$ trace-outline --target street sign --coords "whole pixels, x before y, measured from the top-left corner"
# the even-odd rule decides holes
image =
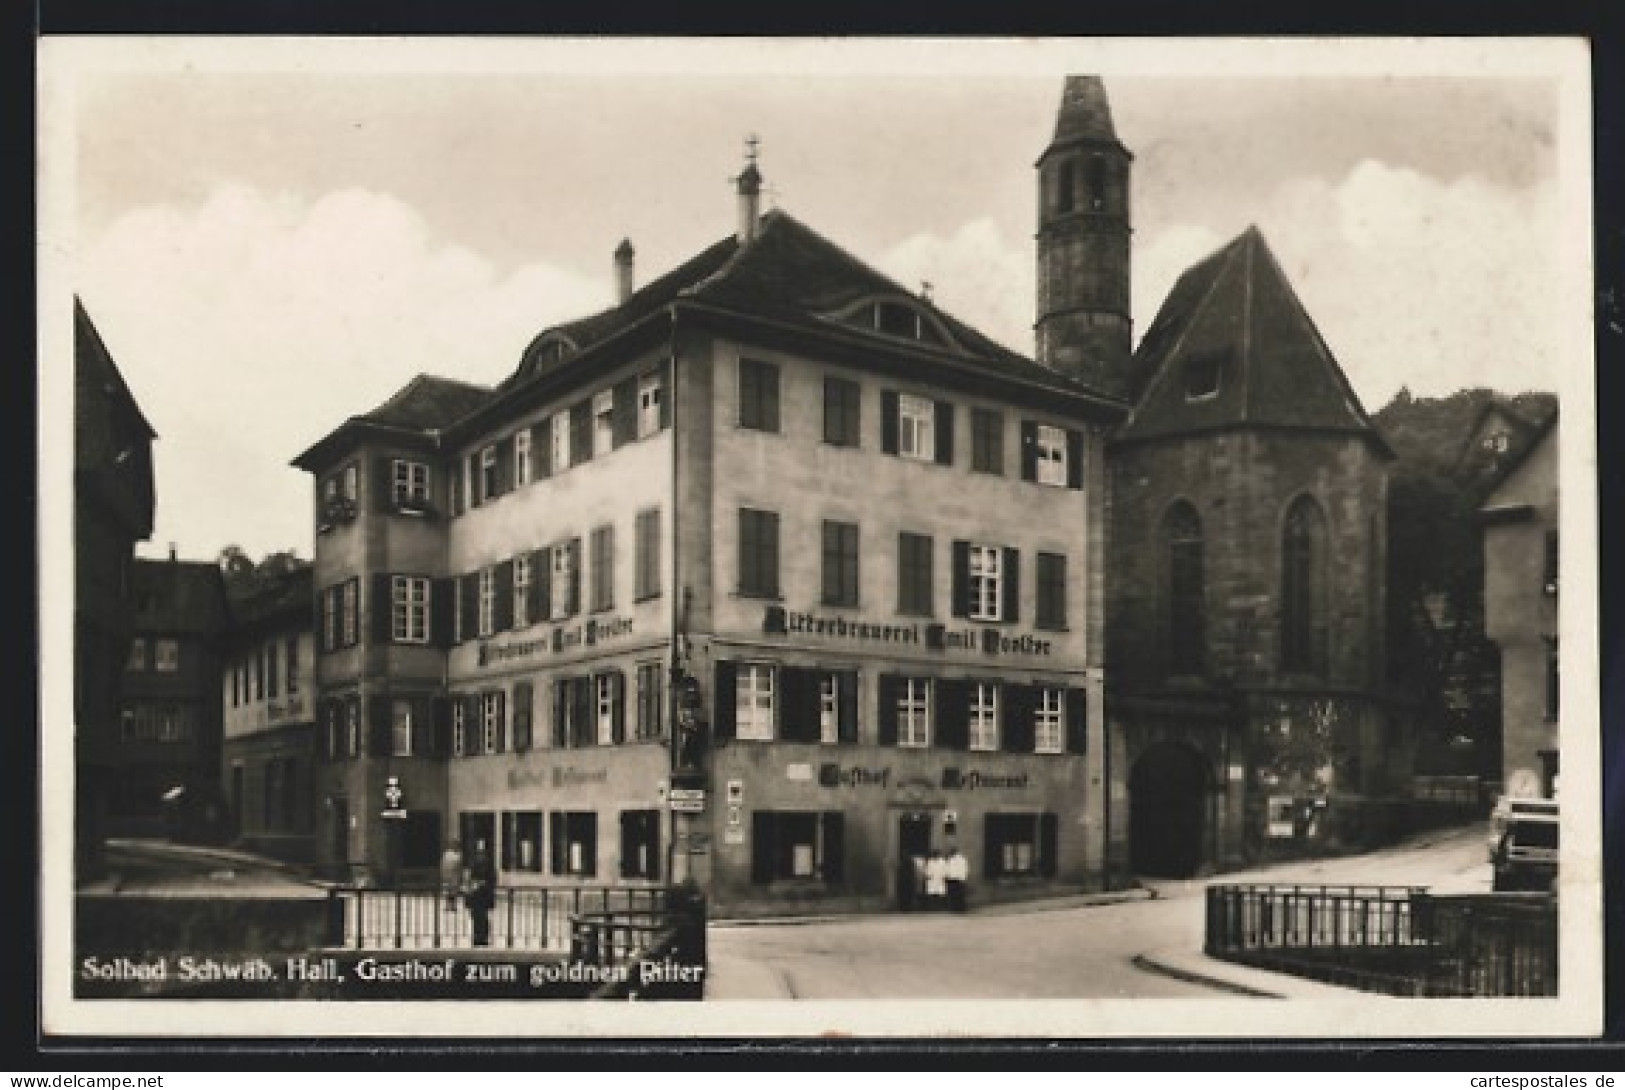
[[[694,813],[703,813],[705,809],[704,799],[691,799],[671,798],[670,807],[673,812]]]
[[[706,793],[704,789],[678,788],[671,788],[668,792],[668,798],[673,801],[698,801],[703,803]]]

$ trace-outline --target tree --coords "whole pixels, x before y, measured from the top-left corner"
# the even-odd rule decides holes
[[[289,575],[309,566],[309,561],[302,560],[293,550],[273,551],[256,564],[238,545],[229,545],[220,552],[218,559],[229,599],[234,602],[246,601],[275,588]]]

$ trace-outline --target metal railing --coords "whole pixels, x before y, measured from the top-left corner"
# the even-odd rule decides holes
[[[460,949],[473,947],[472,917],[460,898],[436,888],[387,888],[340,886],[329,889],[328,941],[330,946],[357,949]],[[508,887],[498,887],[490,918],[490,947],[538,952],[567,953],[572,949],[574,919],[590,913],[651,914],[666,910],[668,890],[662,887]]]
[[[1557,994],[1556,899],[1540,896],[1502,895],[1432,896],[1422,887],[1215,885],[1207,889],[1205,951],[1213,957],[1371,991],[1410,996],[1536,996]]]
[[[612,978],[595,992],[593,998],[702,999],[707,959],[705,898],[695,890],[673,889],[660,909],[646,912],[587,912],[574,918],[570,959],[606,967],[622,967],[626,972]]]

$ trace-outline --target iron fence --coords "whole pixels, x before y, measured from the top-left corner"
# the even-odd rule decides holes
[[[329,889],[328,943],[336,948],[408,950],[473,948],[472,918],[459,896],[449,896],[437,888],[388,888],[336,886]],[[666,911],[668,890],[663,887],[509,887],[498,887],[490,918],[490,947],[534,952],[569,953],[575,933],[572,921],[588,914],[652,914]]]
[[[1555,899],[1542,895],[1490,895],[1432,896],[1422,887],[1215,885],[1207,889],[1205,949],[1209,956],[1356,988],[1406,996],[1540,996],[1557,994],[1557,932]]]

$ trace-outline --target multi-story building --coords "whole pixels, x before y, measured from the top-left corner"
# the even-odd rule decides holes
[[[781,210],[760,215],[754,163],[738,179],[738,231],[637,291],[629,244],[615,252],[621,300],[606,312],[542,332],[494,391],[422,377],[374,412],[348,421],[297,459],[317,481],[316,572],[328,850],[369,871],[431,865],[445,835],[494,847],[506,883],[697,881],[723,912],[885,907],[907,898],[915,857],[956,844],[969,856],[984,900],[1102,883],[1106,811],[1102,705],[1104,433],[1122,417],[1122,402],[999,346],[863,264]]]
[[[1507,796],[1556,798],[1559,784],[1559,546],[1558,421],[1554,412],[1515,459],[1503,465],[1480,510],[1484,536],[1485,631],[1501,650],[1503,785]]]
[[[217,685],[221,667],[220,639],[226,628],[227,610],[222,574],[215,563],[178,560],[172,548],[169,560],[136,559],[133,569],[133,628],[123,678],[116,781],[110,799],[109,828],[125,835],[217,836],[222,830],[224,815],[218,790],[222,727]]]
[[[74,474],[74,612],[75,874],[87,878],[100,872],[108,798],[116,781],[121,748],[120,689],[129,649],[132,621],[131,573],[135,542],[149,537],[153,528],[154,498],[151,446],[155,436],[87,313],[75,299]]]
[[[286,572],[250,597],[232,604],[230,630],[225,634],[221,696],[223,711],[222,785],[239,842],[247,848],[287,861],[306,862],[314,860],[315,692],[315,654],[314,597],[311,567],[305,566]]]

